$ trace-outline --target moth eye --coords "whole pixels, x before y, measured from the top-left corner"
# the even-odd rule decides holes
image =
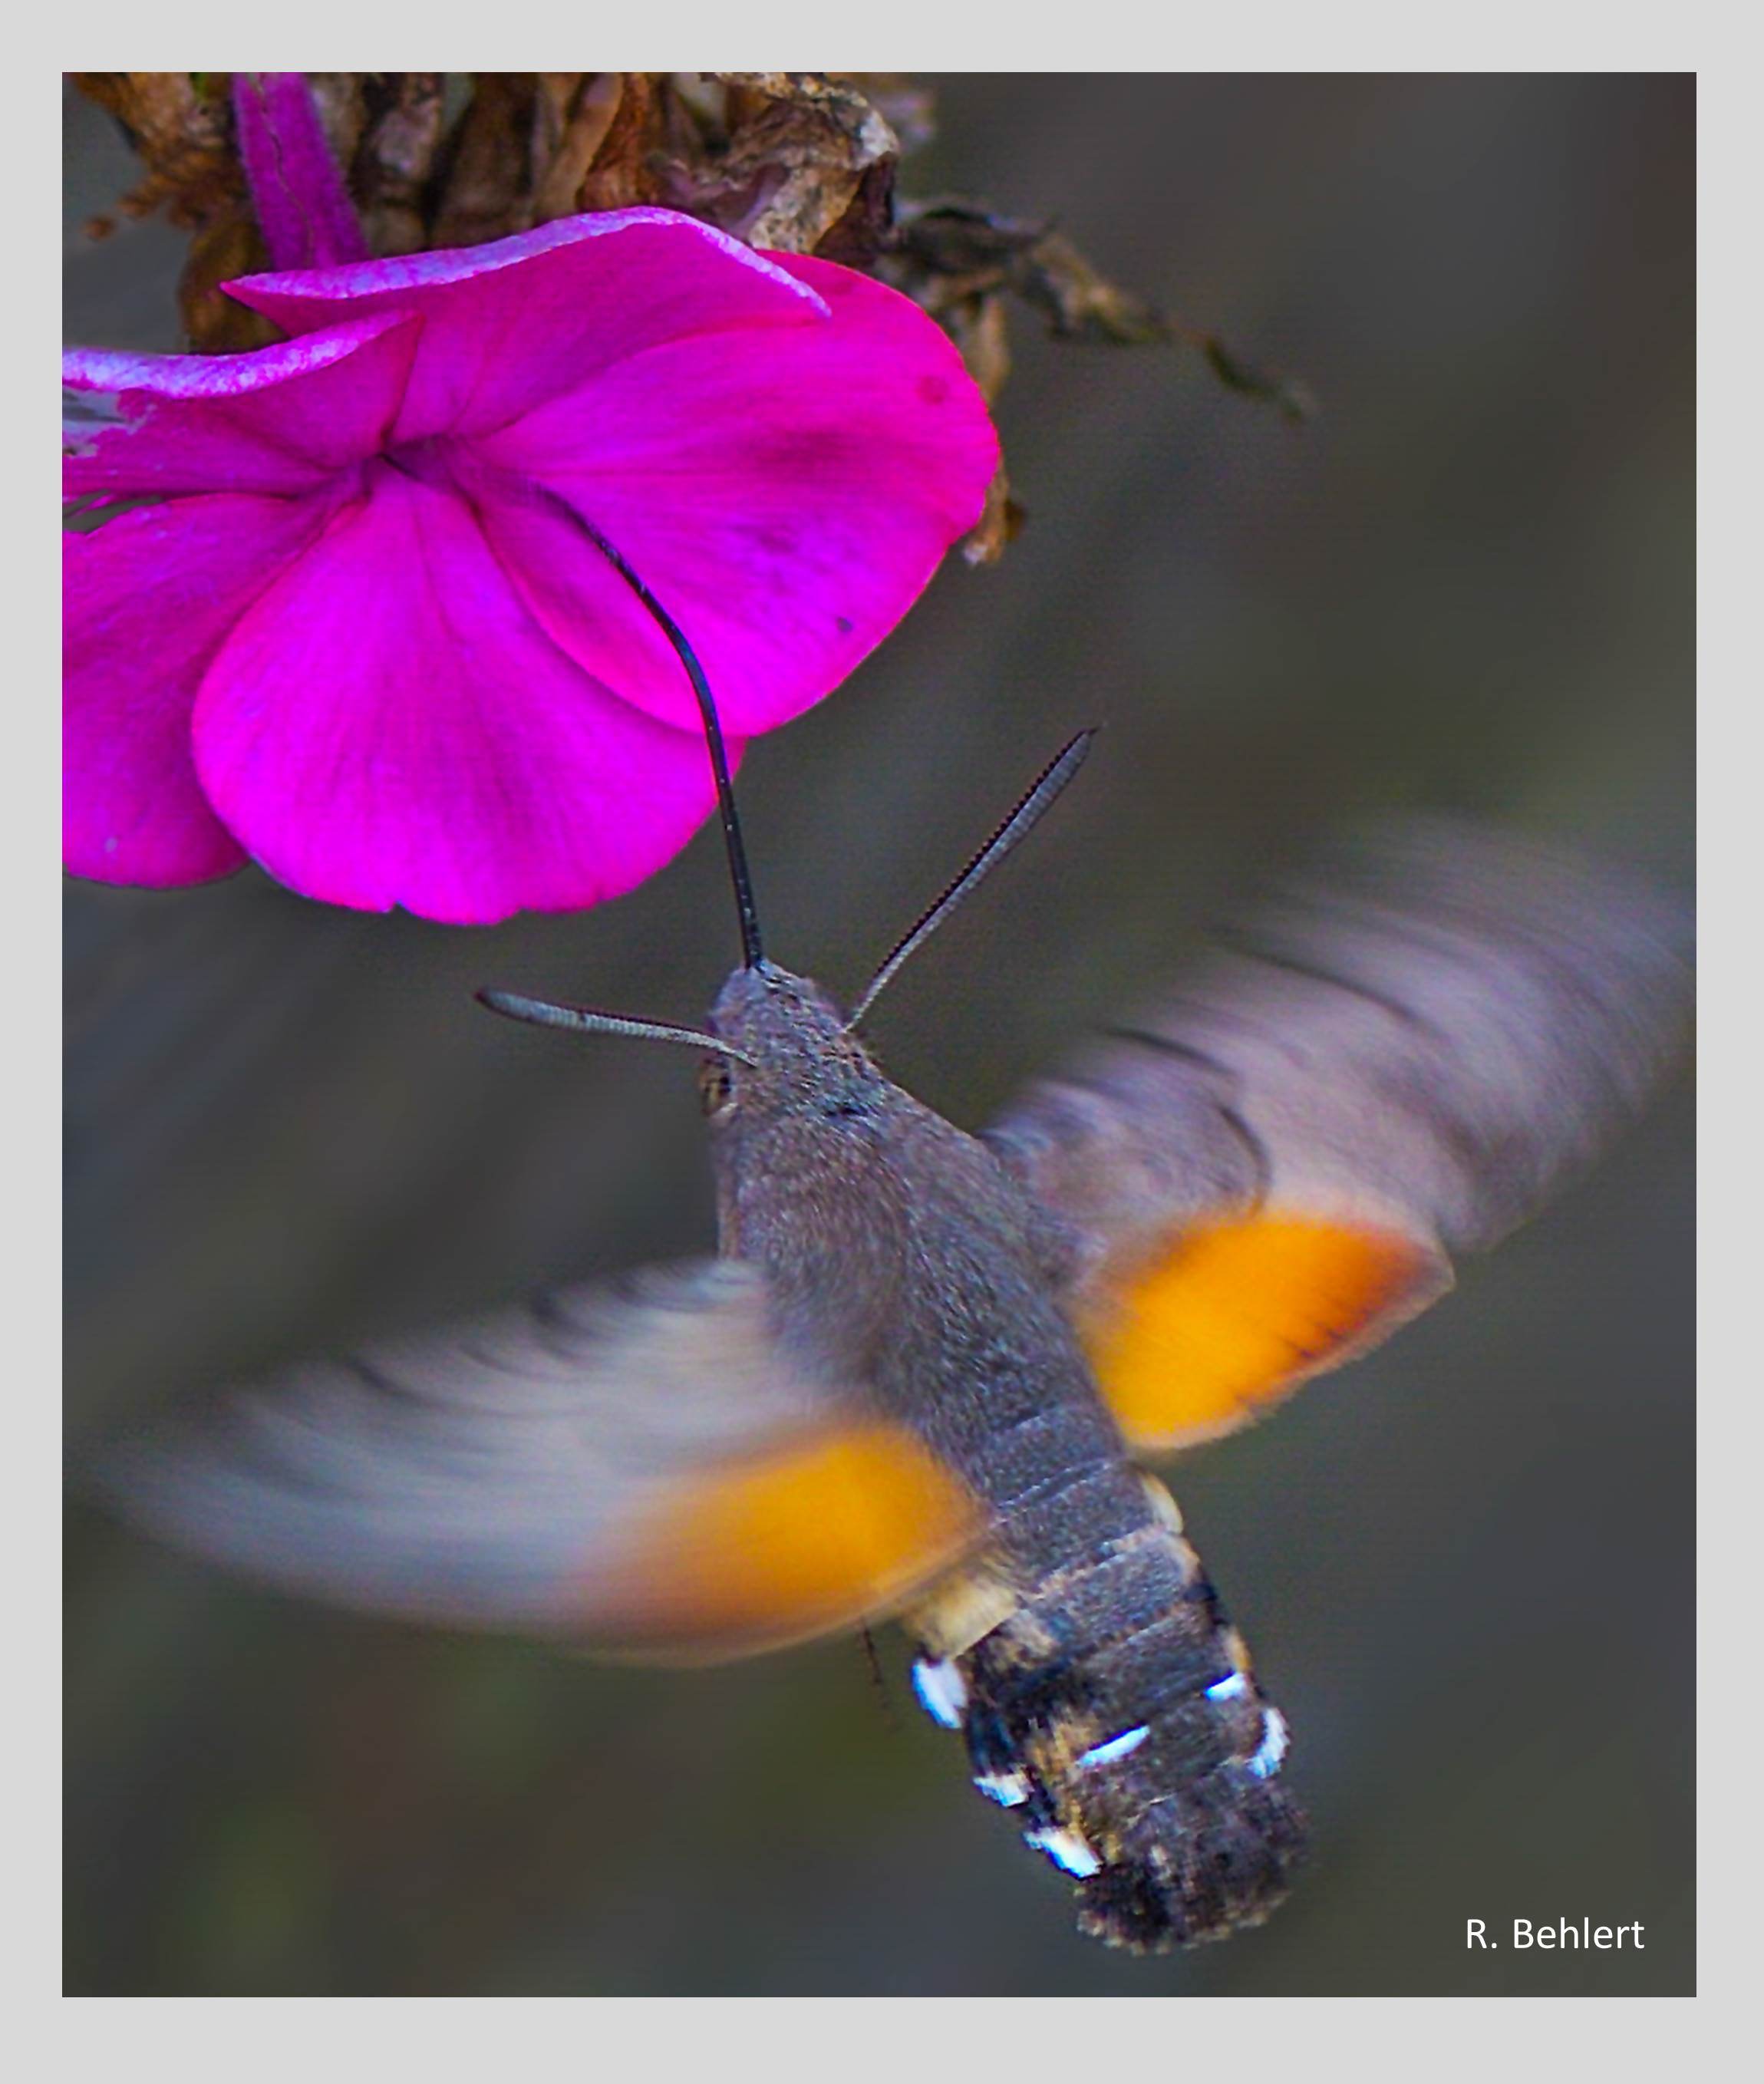
[[[714,1116],[724,1112],[733,1104],[732,1083],[727,1061],[719,1057],[711,1057],[705,1061],[699,1073],[699,1086],[703,1113],[708,1116]]]

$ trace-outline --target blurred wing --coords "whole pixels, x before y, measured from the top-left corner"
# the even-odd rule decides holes
[[[1639,1108],[1685,1040],[1690,998],[1689,910],[1525,843],[1441,821],[1406,824],[1340,858],[1325,878],[1284,892],[1230,934],[1177,992],[1096,1045],[1066,1074],[1032,1086],[986,1139],[1008,1166],[1071,1226],[1077,1247],[1071,1293],[1106,1395],[1130,1441],[1161,1450],[1235,1430],[1307,1379],[1375,1343],[1451,1286],[1449,1252],[1488,1247],[1524,1220]]]
[[[370,1347],[350,1359],[299,1365],[254,1388],[219,1397],[112,1451],[100,1478],[127,1514],[152,1533],[289,1589],[409,1616],[559,1633],[608,1650],[710,1658],[776,1646],[887,1612],[958,1552],[978,1527],[974,1502],[918,1442],[791,1359],[775,1332],[762,1275],[727,1259],[653,1270],[617,1285],[565,1290],[473,1324]]]

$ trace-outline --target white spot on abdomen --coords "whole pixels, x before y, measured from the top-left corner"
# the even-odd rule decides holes
[[[1024,1843],[1042,1852],[1057,1866],[1068,1874],[1081,1879],[1100,1872],[1101,1864],[1086,1840],[1079,1832],[1066,1828],[1050,1828],[1028,1832],[1024,1835]]]
[[[990,1799],[1006,1807],[1020,1806],[1029,1798],[1031,1785],[1027,1776],[1020,1771],[1012,1770],[999,1773],[983,1773],[975,1776],[973,1785]]]
[[[1128,1756],[1146,1741],[1150,1734],[1149,1726],[1142,1724],[1094,1746],[1080,1756],[1075,1763],[1079,1769],[1100,1766]]]
[[[1259,1777],[1268,1777],[1278,1770],[1288,1747],[1289,1735],[1287,1724],[1278,1709],[1270,1706],[1265,1710],[1262,1740],[1256,1753],[1246,1763],[1249,1771]]]
[[[914,1664],[911,1682],[918,1698],[927,1713],[943,1727],[960,1729],[967,1700],[967,1688],[959,1669],[951,1659],[935,1662],[921,1658]]]

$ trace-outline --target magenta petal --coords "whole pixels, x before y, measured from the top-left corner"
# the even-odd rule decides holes
[[[203,881],[235,870],[246,857],[209,806],[197,782],[189,744],[189,719],[200,677],[237,616],[323,527],[323,504],[218,495],[131,510],[92,532],[65,536],[65,858],[71,872],[100,880],[165,887]]]
[[[827,693],[888,633],[922,590],[948,545],[978,519],[999,451],[982,399],[946,335],[909,299],[864,277],[826,263],[780,256],[827,300],[832,323],[777,335],[749,333],[671,343],[629,358],[506,430],[469,445],[475,464],[552,486],[613,540],[679,623],[702,658],[728,729],[744,737],[785,722]],[[517,497],[486,493],[486,526],[543,624],[584,667],[654,715],[689,725],[692,701],[679,670],[667,671],[641,611],[602,571],[568,523]]]
[[[470,434],[498,427],[614,361],[664,340],[745,328],[810,328],[825,318],[815,290],[720,231],[671,211],[642,209],[558,219],[529,232],[471,248],[439,250],[327,270],[250,277],[226,285],[229,294],[296,334],[386,309],[420,314],[425,326],[396,438],[406,442],[448,432]]]
[[[117,395],[121,422],[83,436],[64,462],[64,494],[231,492],[299,494],[320,488],[337,470],[380,449],[403,393],[419,328],[415,320],[386,312],[251,353],[235,355],[139,355],[98,349],[70,349],[63,358],[63,383],[74,390]]]
[[[226,822],[270,872],[305,895],[367,910],[401,905],[424,917],[458,923],[490,923],[517,910],[580,908],[630,889],[673,855],[707,815],[714,798],[702,741],[644,718],[570,662],[537,629],[489,550],[462,499],[378,464],[368,468],[369,498],[348,511],[243,618],[206,676],[193,724],[197,762],[205,790]]]

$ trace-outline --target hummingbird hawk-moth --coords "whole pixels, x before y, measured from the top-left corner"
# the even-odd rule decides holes
[[[931,1714],[963,1737],[975,1782],[1073,1882],[1083,1929],[1141,1952],[1215,1938],[1262,1920],[1284,1895],[1305,1831],[1287,1779],[1288,1734],[1150,1463],[1251,1422],[1308,1379],[1372,1346],[1452,1285],[1451,1254],[1496,1243],[1635,1112],[1679,1049],[1690,1001],[1687,928],[1677,905],[1534,847],[1452,824],[1410,824],[1264,907],[1204,959],[973,1136],[889,1081],[857,1029],[882,984],[1037,820],[1083,759],[1089,734],[1073,742],[880,971],[853,1014],[763,955],[711,699],[685,638],[606,544],[663,625],[694,681],[717,774],[744,947],[702,1032],[490,993],[496,1010],[586,1032],[634,1032],[698,1045],[718,1195],[719,1256],[557,1292],[481,1321],[369,1349],[203,1403],[118,1445],[108,1480],[149,1529],[291,1590],[427,1620],[524,1630],[604,1651],[715,1661],[898,1617],[915,1643],[914,1688]]]

